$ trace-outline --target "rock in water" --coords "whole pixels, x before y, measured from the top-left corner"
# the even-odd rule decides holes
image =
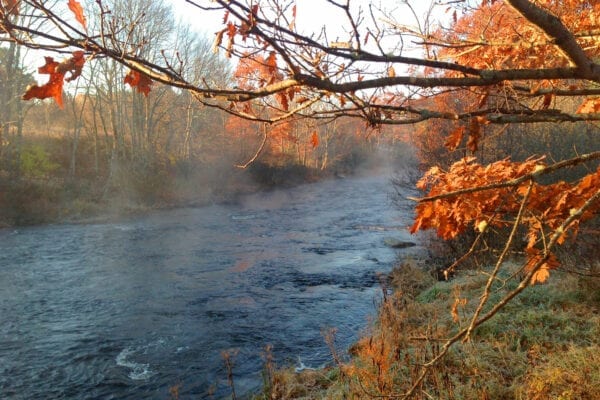
[[[384,238],[384,244],[392,248],[396,248],[400,249],[405,248],[416,246],[416,243],[408,241],[403,241],[395,238],[387,237],[388,238]]]

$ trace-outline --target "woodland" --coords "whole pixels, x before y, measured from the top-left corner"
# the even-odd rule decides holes
[[[391,130],[382,135],[371,135],[358,120],[344,119],[325,123],[292,117],[276,126],[248,120],[222,110],[224,103],[202,104],[191,92],[164,84],[138,83],[136,75],[116,60],[95,55],[93,63],[87,62],[83,52],[72,52],[74,56],[60,63],[4,36],[0,51],[0,91],[3,106],[0,127],[0,226],[26,225],[62,221],[87,221],[124,216],[157,208],[198,205],[214,202],[234,201],[239,194],[280,186],[287,186],[338,174],[348,174],[370,159],[378,149],[385,148],[388,158],[408,147],[407,142]],[[142,54],[154,60],[163,58],[165,48],[177,43],[177,59],[185,65],[187,75],[198,83],[209,76],[213,84],[247,86],[254,79],[263,79],[271,73],[253,61],[234,63],[211,50],[213,40],[192,30],[189,25],[178,23],[171,7],[151,1],[137,1],[132,9],[127,2],[117,2],[112,6],[123,23],[135,24],[134,41],[147,41]],[[21,14],[4,11],[9,18],[32,29],[38,18],[28,14],[31,6],[24,3]],[[40,88],[32,84],[49,76],[51,80]],[[54,101],[30,101],[34,98],[52,97]],[[133,33],[121,32],[123,41]]]
[[[391,277],[392,295],[384,287],[384,298],[373,330],[351,350],[351,360],[342,359],[331,345],[335,367],[311,376],[291,377],[267,365],[264,398],[552,398],[593,399],[598,385],[600,273],[598,247],[600,193],[600,3],[589,0],[512,0],[394,1],[318,0],[309,6],[335,17],[336,27],[313,27],[301,18],[307,3],[288,0],[180,0],[186,13],[218,19],[223,23],[208,41],[175,22],[169,8],[160,2],[2,0],[0,11],[0,94],[3,99],[0,151],[0,200],[6,224],[23,223],[35,213],[88,215],[99,199],[115,207],[127,207],[129,202],[163,206],[197,201],[200,195],[228,197],[218,191],[226,179],[239,191],[248,190],[239,174],[256,174],[265,186],[364,168],[360,163],[383,149],[416,170],[397,180],[396,186],[415,184],[422,194],[415,200],[415,219],[410,231],[429,233],[431,259],[424,264],[405,260]],[[37,77],[26,63],[32,53],[38,54]],[[207,188],[205,193],[186,193],[190,181]],[[69,198],[70,211],[54,209],[60,197]],[[426,270],[433,270],[443,282],[434,283]]]

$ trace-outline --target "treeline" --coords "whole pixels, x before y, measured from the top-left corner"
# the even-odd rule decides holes
[[[393,132],[370,132],[361,121],[346,118],[325,122],[296,118],[277,124],[253,123],[200,103],[189,92],[157,84],[146,94],[133,90],[123,81],[128,71],[112,60],[94,59],[88,61],[79,80],[72,82],[63,94],[64,104],[62,110],[52,100],[29,102],[20,99],[27,86],[35,82],[34,72],[45,61],[30,59],[24,48],[11,43],[0,48],[0,97],[3,107],[0,113],[0,226],[30,224],[67,219],[77,219],[110,213],[118,215],[148,208],[204,204],[208,202],[230,200],[238,194],[267,187],[294,184],[340,173],[347,174],[368,160],[381,149],[403,149],[407,144]],[[135,34],[143,37],[145,57],[180,65],[182,73],[196,81],[207,80],[224,83],[246,79],[235,74],[235,62],[214,54],[207,39],[176,23],[171,8],[150,0],[116,3],[118,16],[136,22]],[[164,51],[175,47],[179,48],[177,53]]]

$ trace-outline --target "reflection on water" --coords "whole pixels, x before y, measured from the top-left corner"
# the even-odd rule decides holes
[[[405,229],[411,218],[410,203],[403,211],[391,206],[389,177],[376,176],[324,182],[278,192],[248,196],[238,205],[172,210],[124,222],[89,225],[61,225],[0,231],[0,397],[9,399],[168,398],[168,388],[179,383],[181,398],[205,398],[211,387],[216,388],[217,396],[228,394],[221,350],[237,349],[234,369],[237,392],[249,393],[260,385],[261,350],[271,343],[278,364],[294,364],[298,369],[320,367],[331,360],[321,333],[324,328],[337,327],[337,346],[345,349],[366,326],[377,291],[378,273],[388,272],[397,253],[383,244],[384,235],[410,239]],[[418,247],[401,251],[416,252]]]

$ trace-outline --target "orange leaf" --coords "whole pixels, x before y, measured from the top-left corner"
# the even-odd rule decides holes
[[[237,31],[237,28],[233,22],[228,22],[227,25],[227,33],[230,38],[232,38],[236,35]]]
[[[20,6],[20,0],[2,0],[2,4],[6,5],[5,6],[6,11],[7,10],[9,14],[13,15],[17,15],[19,14]]]
[[[289,103],[288,98],[285,92],[279,92],[275,95],[278,100],[281,106],[284,111],[288,111],[289,109]]]
[[[63,108],[62,89],[64,82],[64,73],[57,71],[59,64],[51,57],[45,57],[46,64],[38,69],[39,74],[46,74],[50,75],[49,81],[42,86],[34,85],[29,85],[21,99],[28,100],[35,98],[39,99],[54,98],[57,104],[61,108]]]
[[[482,130],[482,125],[486,125],[490,122],[484,117],[477,116],[479,117],[472,118],[470,122],[469,129],[469,139],[467,143],[467,146],[470,151],[473,152],[477,151],[478,147],[479,139],[481,138]]]
[[[530,282],[532,285],[538,283],[543,283],[547,280],[550,275],[550,269],[556,269],[560,264],[554,254],[550,254],[547,259],[532,276]],[[525,271],[531,270],[540,260],[541,256],[540,251],[536,249],[528,249],[529,257],[528,261],[525,267]]]
[[[313,148],[316,148],[319,144],[319,139],[316,131],[314,131],[311,136],[311,138],[310,143],[311,143]]]
[[[223,35],[226,31],[226,29],[223,29],[215,34],[216,36],[213,45],[212,49],[213,53],[218,53],[219,46],[221,45],[223,37]]]
[[[451,151],[456,149],[460,144],[463,138],[466,128],[463,126],[459,126],[449,135],[445,143],[445,147],[449,149]]]
[[[64,76],[68,71],[72,74],[67,78],[64,79],[68,82],[74,80],[80,76],[85,62],[84,55],[85,53],[82,51],[74,51],[72,57],[68,59],[62,61],[56,68],[56,72],[62,73]]]
[[[550,274],[549,275],[549,271],[544,264],[540,269],[535,272],[531,278],[531,284],[542,283],[544,283],[548,278]]]
[[[576,113],[596,113],[600,112],[600,98],[593,98],[589,99],[586,99],[582,104],[577,110]]]
[[[268,69],[269,73],[273,75],[277,73],[277,68],[276,53],[273,51],[271,51],[268,57],[265,61],[265,63]]]
[[[147,97],[152,87],[153,81],[146,75],[134,70],[130,70],[130,72],[126,75],[124,79],[124,83],[129,84],[133,88],[135,87],[139,93],[143,93]]]
[[[23,96],[23,100],[29,100],[33,98],[42,99],[50,98],[54,98],[57,104],[61,108],[63,108],[62,92],[63,82],[63,76],[60,74],[52,74],[49,81],[42,86],[34,85],[30,85]]]
[[[83,9],[81,5],[78,1],[74,0],[69,0],[68,2],[68,6],[75,16],[76,20],[82,25],[84,29],[87,29],[86,24],[86,19],[84,15]]]

